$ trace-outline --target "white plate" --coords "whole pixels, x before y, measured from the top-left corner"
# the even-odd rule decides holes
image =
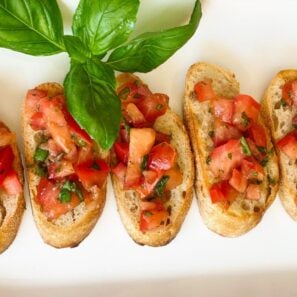
[[[27,209],[15,243],[0,257],[0,295],[4,297],[15,296],[155,296],[167,294],[173,296],[197,296],[199,292],[203,296],[292,296],[297,294],[295,279],[297,268],[297,225],[285,212],[277,198],[257,227],[244,236],[234,239],[223,238],[209,231],[202,222],[195,199],[180,232],[174,241],[162,248],[140,247],[130,239],[121,223],[117,212],[112,190],[109,183],[107,203],[101,218],[89,237],[78,248],[58,250],[44,244],[39,235],[32,217],[28,196]],[[154,91],[167,93],[170,97],[172,108],[181,114],[184,80],[187,69],[195,61],[207,61],[230,69],[235,72],[242,86],[241,90],[260,100],[265,88],[274,74],[282,68],[297,68],[297,45],[296,24],[297,2],[293,0],[274,1],[256,0],[203,0],[203,17],[195,36],[165,64],[147,75],[140,75]],[[51,81],[62,82],[69,66],[69,60],[65,54],[49,57],[32,57],[0,49],[0,118],[18,133],[18,140],[21,145],[20,128],[20,110],[23,98],[27,90],[42,82]],[[138,31],[158,29],[161,25],[178,25],[187,19],[195,0],[143,0],[141,4]],[[61,0],[59,2],[69,28],[72,13],[78,1]]]

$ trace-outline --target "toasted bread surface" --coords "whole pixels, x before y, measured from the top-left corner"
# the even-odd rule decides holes
[[[15,238],[17,234],[22,218],[25,207],[25,201],[23,192],[17,195],[9,195],[2,190],[0,190],[0,253],[4,252],[8,248]],[[13,167],[17,174],[23,189],[24,186],[23,169],[18,148],[16,142],[15,135],[11,144],[14,154],[14,160]],[[0,122],[0,128],[4,128],[9,131],[8,127],[4,123]]]
[[[74,247],[78,245],[92,230],[101,214],[105,204],[106,196],[106,184],[101,188],[93,187],[92,192],[92,201],[86,205],[85,202],[81,202],[77,207],[55,220],[49,220],[42,211],[40,205],[36,202],[37,192],[37,187],[41,178],[36,174],[32,165],[34,164],[34,154],[37,144],[37,140],[40,136],[40,132],[33,130],[30,126],[29,121],[30,119],[27,114],[25,108],[23,108],[23,134],[25,153],[25,157],[29,187],[31,205],[35,222],[42,237],[44,242],[57,248]],[[47,91],[49,97],[52,97],[63,94],[63,87],[56,83],[45,83],[38,86],[36,89]],[[98,148],[101,158],[106,159],[108,158],[108,153],[103,151]]]
[[[132,239],[139,244],[151,246],[162,246],[167,244],[174,239],[181,227],[192,201],[193,192],[194,168],[189,140],[185,129],[179,116],[171,110],[169,108],[165,114],[157,118],[153,127],[157,131],[171,136],[171,144],[177,152],[177,163],[182,173],[183,177],[182,183],[170,192],[170,198],[167,205],[170,209],[170,220],[164,225],[158,228],[143,232],[139,228],[140,220],[140,198],[138,193],[133,190],[124,190],[122,184],[115,175],[112,174],[112,182],[119,213],[124,226]],[[124,83],[131,74],[122,74],[117,79],[118,85]],[[112,164],[116,165],[116,157],[114,153],[112,155]],[[140,80],[138,77],[134,76],[135,80]]]
[[[293,130],[292,119],[297,113],[297,108],[293,106],[291,107],[279,104],[282,97],[282,88],[285,83],[297,79],[297,70],[290,69],[280,71],[272,80],[267,88],[263,98],[262,111],[263,116],[271,131],[272,138],[275,143],[291,131]],[[295,220],[297,220],[297,165],[296,160],[292,160],[285,154],[276,147],[277,153],[279,158],[280,174],[280,179],[279,196],[284,207],[290,216]]]
[[[198,63],[191,66],[187,73],[186,82],[184,104],[184,116],[186,125],[190,136],[192,148],[195,156],[196,179],[195,184],[196,194],[200,212],[204,222],[209,229],[221,235],[231,237],[242,235],[254,227],[261,219],[266,210],[274,200],[277,190],[278,170],[277,159],[270,139],[270,135],[268,130],[265,126],[262,118],[260,117],[259,122],[265,129],[266,138],[268,139],[268,149],[271,153],[265,169],[265,177],[261,187],[261,197],[258,201],[252,200],[244,199],[240,193],[227,209],[222,203],[212,203],[210,196],[209,189],[214,182],[214,178],[209,169],[206,161],[209,154],[213,148],[213,142],[208,133],[213,129],[214,119],[209,101],[199,103],[194,92],[194,88],[197,82],[207,79],[211,79],[213,88],[216,94],[227,98],[231,98],[239,94],[239,84],[234,74],[222,68],[206,63]]]

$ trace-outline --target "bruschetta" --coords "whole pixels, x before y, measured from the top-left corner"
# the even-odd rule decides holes
[[[106,179],[109,173],[108,153],[101,150],[84,130],[80,127],[67,110],[62,86],[56,83],[46,83],[28,91],[23,108],[23,132],[25,151],[25,156],[32,210],[36,224],[42,237],[45,242],[57,248],[70,247],[75,247],[88,235],[96,223],[104,207],[106,196]]]
[[[142,245],[155,246],[161,246],[170,242],[176,235],[181,227],[192,201],[192,191],[194,175],[194,168],[188,136],[180,119],[168,106],[168,95],[157,93],[153,94],[147,86],[137,76],[127,73],[117,76],[117,92],[122,104],[122,111],[123,119],[120,129],[120,134],[114,145],[111,158],[112,180],[118,209],[122,222],[131,238],[136,242]]]
[[[245,233],[254,227],[261,219],[264,213],[274,200],[278,187],[279,174],[276,154],[270,139],[270,134],[264,123],[260,113],[260,104],[250,96],[240,94],[239,85],[233,73],[216,66],[205,63],[198,63],[191,66],[187,73],[184,104],[184,113],[186,125],[188,129],[195,157],[196,175],[195,186],[200,212],[204,222],[209,229],[223,236],[234,237]]]
[[[16,142],[16,138],[14,133],[10,131],[4,123],[0,122],[0,253],[6,250],[15,238],[19,228],[25,207],[25,202],[23,190],[23,169]]]
[[[280,181],[279,196],[284,207],[290,216],[295,220],[297,220],[297,129],[297,70],[282,70],[273,78],[264,95],[262,108],[264,117],[271,130],[272,138],[275,144],[277,153],[279,158],[280,172]]]

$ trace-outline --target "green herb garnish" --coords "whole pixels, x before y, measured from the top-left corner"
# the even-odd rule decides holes
[[[158,181],[158,182],[155,187],[155,191],[157,195],[158,196],[162,196],[165,190],[166,185],[169,179],[169,176],[165,175]]]
[[[81,191],[76,182],[70,181],[66,181],[63,185],[60,192],[59,199],[60,201],[66,203],[64,202],[69,202],[71,198],[71,192],[76,193],[80,201],[83,201],[83,196]],[[63,196],[67,197],[67,192],[69,192],[70,197],[68,201],[66,201],[67,199],[66,197],[66,200],[61,198],[60,200],[60,195],[65,195]]]
[[[35,151],[34,156],[34,160],[40,162],[44,162],[47,158],[49,154],[48,150],[45,150],[38,147]]]
[[[265,147],[257,146],[258,151],[261,153],[266,154],[267,153],[267,149]]]
[[[68,189],[62,188],[59,194],[58,199],[59,201],[63,203],[67,203],[70,202],[71,198],[71,193]]]
[[[240,143],[242,148],[243,153],[248,156],[251,156],[252,154],[249,146],[245,138],[245,137],[242,136],[240,139]]]
[[[41,177],[43,177],[47,176],[47,172],[48,174],[46,166],[44,166],[40,163],[37,163],[34,167],[34,173],[37,175]]]
[[[142,158],[141,166],[140,166],[142,171],[146,170],[147,169],[148,155],[144,155],[143,160]]]

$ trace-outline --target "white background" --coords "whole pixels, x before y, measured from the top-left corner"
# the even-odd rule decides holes
[[[130,239],[120,221],[111,187],[109,182],[107,202],[101,218],[91,234],[77,248],[58,250],[43,243],[34,224],[28,197],[26,212],[16,240],[10,248],[0,256],[0,297],[15,296],[157,296],[167,294],[173,296],[228,296],[297,296],[296,280],[297,274],[297,224],[285,212],[277,198],[258,226],[247,234],[235,239],[222,238],[208,230],[201,220],[195,199],[180,232],[174,241],[167,246],[159,248],[140,247]],[[185,75],[189,66],[198,61],[204,61],[220,65],[233,71],[240,82],[242,93],[248,93],[260,101],[265,88],[276,72],[286,68],[297,68],[297,33],[296,29],[297,1],[291,0],[276,1],[256,0],[204,0],[203,5],[203,17],[195,36],[166,63],[150,73],[141,76],[150,86],[153,91],[167,93],[170,97],[172,108],[181,115]],[[42,82],[53,81],[62,82],[69,67],[69,59],[65,53],[50,57],[31,57],[0,48],[0,118],[17,132],[20,146],[21,104],[27,90]],[[195,0],[142,0],[138,17],[138,32],[158,29],[178,25],[187,21]],[[72,14],[79,1],[59,0],[59,4],[63,12],[66,28],[70,26]]]

